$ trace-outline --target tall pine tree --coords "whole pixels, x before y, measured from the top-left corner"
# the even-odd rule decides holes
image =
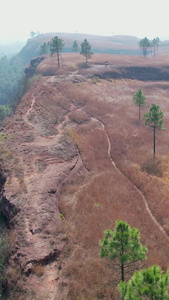
[[[51,39],[53,40],[49,43],[50,47],[51,54],[55,53],[57,54],[58,66],[59,68],[60,66],[60,58],[59,54],[62,50],[64,46],[63,40],[60,38],[57,37],[59,36],[55,36],[55,37]]]
[[[90,58],[93,53],[91,49],[91,45],[90,44],[87,40],[86,38],[81,44],[81,50],[80,54],[85,56],[86,58],[86,63],[88,62],[88,58]]]
[[[139,121],[140,119],[140,111],[141,107],[145,106],[145,102],[146,96],[143,94],[141,89],[140,89],[134,94],[133,98],[133,102],[139,107]]]
[[[163,273],[160,267],[155,265],[154,266],[144,269],[135,272],[131,279],[127,283],[123,282],[121,282],[118,286],[119,291],[121,296],[121,299],[126,300],[141,300],[145,299],[160,300],[168,300],[169,298],[169,268],[166,273]]]
[[[154,147],[153,145],[154,151],[153,161],[154,159],[155,161],[156,145],[156,129],[162,129],[163,127],[164,118],[164,114],[163,112],[159,110],[159,106],[155,105],[157,104],[152,104],[150,108],[149,109],[148,113],[145,113],[143,118],[145,121],[145,125],[148,125],[153,128],[153,141]]]
[[[147,248],[141,245],[140,241],[140,237],[139,230],[135,228],[131,228],[128,224],[120,220],[117,220],[115,230],[113,231],[109,229],[105,231],[105,236],[100,242],[101,251],[100,252],[101,257],[108,257],[114,264],[115,268],[120,270],[121,276],[121,281],[125,281],[125,274],[130,271],[133,267],[138,261],[146,259]]]

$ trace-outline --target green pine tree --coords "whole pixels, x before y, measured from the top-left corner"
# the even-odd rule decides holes
[[[146,37],[142,39],[139,41],[139,46],[142,50],[143,52],[143,56],[146,57],[147,55],[148,50],[151,46],[151,44],[150,40]]]
[[[141,89],[140,89],[134,94],[133,98],[133,102],[139,107],[139,121],[140,119],[140,111],[141,107],[145,106],[145,102],[146,96],[143,94]]]
[[[159,37],[155,37],[157,38],[154,38],[151,42],[153,48],[154,56],[156,55],[156,52],[158,52],[158,48],[160,43],[160,41]]]
[[[141,300],[145,299],[160,300],[169,300],[169,268],[166,273],[163,273],[159,266],[154,265],[154,266],[138,271],[136,271],[129,282],[125,283],[126,282],[121,282],[118,286],[119,291],[121,296],[121,299],[126,300]]]
[[[128,224],[120,220],[116,220],[116,226],[114,231],[110,230],[109,229],[105,231],[105,236],[100,242],[101,251],[100,252],[101,257],[107,257],[114,262],[115,267],[119,269],[121,274],[121,281],[124,281],[126,272],[130,272],[130,270],[138,261],[146,259],[147,248],[141,245],[140,241],[140,237],[139,230],[135,228],[131,228]]]
[[[88,62],[88,58],[92,57],[90,56],[93,55],[93,52],[92,52],[90,43],[86,40],[88,39],[85,39],[81,44],[81,50],[80,54],[85,56],[86,58],[86,63]]]
[[[79,47],[77,42],[76,39],[73,43],[72,48],[73,52],[78,52],[79,51]]]
[[[60,38],[57,37],[59,36],[55,36],[55,37],[51,39],[53,40],[49,43],[50,47],[51,54],[56,53],[57,53],[58,67],[60,67],[60,58],[59,54],[62,50],[64,46],[63,40]]]
[[[39,54],[41,55],[45,54],[44,55],[48,53],[49,51],[49,44],[45,42],[41,44],[40,47]]]
[[[153,128],[153,133],[154,154],[153,158],[155,159],[156,145],[156,129],[163,129],[164,115],[164,113],[163,112],[159,110],[159,106],[152,104],[150,108],[149,109],[148,113],[145,113],[143,118],[145,121],[145,125],[148,125]]]

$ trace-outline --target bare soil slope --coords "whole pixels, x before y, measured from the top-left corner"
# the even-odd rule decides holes
[[[8,299],[46,299],[50,300],[83,299],[87,300],[102,299],[119,299],[116,287],[118,280],[118,274],[108,266],[107,262],[99,257],[99,241],[103,236],[105,229],[114,229],[116,219],[120,219],[139,229],[141,234],[141,242],[148,247],[148,256],[142,267],[158,264],[165,269],[169,264],[169,213],[169,166],[168,161],[169,135],[168,66],[167,58],[163,57],[148,58],[125,56],[94,55],[87,69],[82,67],[82,56],[62,53],[61,60],[61,68],[57,69],[55,57],[48,57],[37,66],[38,79],[32,82],[29,90],[22,99],[15,114],[10,118],[5,120],[1,132],[1,159],[6,178],[2,192],[1,207],[9,222],[12,253],[8,273],[10,294]],[[158,104],[164,112],[166,130],[157,132],[157,150],[158,172],[154,175],[148,175],[142,167],[152,161],[153,135],[151,128],[144,125],[143,121],[138,122],[138,108],[133,104],[132,97],[140,87],[146,96],[146,107],[142,108],[142,113],[147,112],[152,103]],[[131,77],[131,68],[137,68],[135,75]],[[109,59],[109,66],[105,67],[103,61]],[[140,70],[144,70],[142,78],[140,78]]]

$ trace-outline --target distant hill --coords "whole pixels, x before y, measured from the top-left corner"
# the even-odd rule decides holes
[[[92,50],[96,53],[118,54],[122,54],[137,55],[141,53],[138,46],[139,38],[131,36],[120,35],[110,36],[104,36],[94,35],[75,33],[45,33],[47,34],[42,34],[34,38],[29,39],[27,43],[20,52],[19,55],[22,59],[25,65],[30,62],[31,59],[39,55],[39,49],[40,45],[44,42],[49,42],[54,36],[58,36],[58,37],[63,39],[65,44],[63,52],[72,52],[72,45],[75,40],[78,42],[79,46],[83,41],[86,38],[92,46]]]

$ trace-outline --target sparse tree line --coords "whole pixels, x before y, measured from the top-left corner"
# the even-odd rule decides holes
[[[64,41],[60,38],[57,36],[55,36],[51,41],[47,43],[45,42],[41,44],[39,53],[40,55],[44,55],[50,53],[51,53],[52,56],[55,52],[57,55],[58,68],[59,66],[60,68],[60,53],[62,50],[64,46]],[[93,54],[90,43],[89,43],[86,38],[81,44],[81,49],[80,54],[86,57],[86,63],[88,62],[88,58],[90,58]],[[79,50],[79,46],[76,40],[73,43],[72,47],[72,51],[74,52],[78,52]]]
[[[24,75],[23,77],[24,66],[20,58],[16,56],[8,60],[7,56],[3,56],[0,60],[0,125],[4,118],[14,111],[21,98],[25,91],[26,87],[26,79]],[[39,54],[44,54],[51,53],[52,56],[55,52],[57,55],[57,59],[58,67],[60,67],[60,53],[64,47],[64,43],[62,39],[57,37],[52,38],[51,42],[47,43],[44,42],[40,47]],[[86,57],[86,62],[89,57],[93,54],[91,50],[91,46],[87,40],[85,39],[81,45],[81,49],[82,48],[80,53]],[[78,44],[75,40],[72,46],[72,51],[76,52],[80,50]],[[35,37],[39,33],[31,32],[31,37]]]
[[[18,93],[21,94],[21,90],[23,90],[24,79],[21,80],[23,73],[24,66],[19,58],[15,57],[10,60],[5,56],[0,59],[0,123],[3,119],[3,118],[9,114],[11,109],[9,105],[14,102],[16,107],[18,97]],[[41,44],[39,51],[39,55],[44,55],[50,53],[52,56],[55,52],[57,55],[57,59],[58,67],[60,67],[60,53],[64,47],[64,43],[62,39],[55,36],[51,41],[47,43],[45,42]],[[145,37],[144,39],[140,40],[139,45],[140,49],[142,49],[144,57],[146,57],[149,50],[150,50],[154,53],[154,57],[158,52],[158,48],[160,43],[160,39],[158,37],[151,40]],[[89,58],[94,54],[91,48],[91,45],[86,38],[79,47],[78,42],[75,40],[72,45],[72,52],[78,52],[85,57],[86,63],[87,63]],[[32,38],[40,35],[40,32],[33,32],[33,30],[30,34]],[[8,108],[6,107],[8,104]]]
[[[138,271],[140,262],[146,259],[146,255],[148,251],[148,249],[140,243],[140,234],[138,228],[132,228],[126,223],[120,220],[116,220],[116,226],[114,231],[107,229],[104,234],[104,238],[100,242],[100,256],[103,258],[108,258],[111,262],[111,267],[113,267],[115,271],[119,273],[120,277],[118,281],[118,289],[122,300],[140,300],[144,299],[161,300],[169,300],[169,267],[165,274],[158,265],[154,265],[145,269],[142,269]],[[126,279],[133,274],[131,278],[127,283]]]
[[[132,228],[126,223],[120,220],[117,220],[115,229],[114,231],[107,229],[104,234],[104,238],[100,242],[100,256],[103,258],[108,258],[111,262],[111,266],[119,275],[118,285],[117,286],[122,300],[140,300],[144,299],[161,300],[169,300],[169,267],[165,273],[157,264],[144,269],[140,269],[140,262],[146,259],[146,256],[148,249],[140,243],[140,234],[138,229]],[[145,125],[148,125],[153,128],[153,140],[154,144],[153,149],[153,165],[155,160],[155,134],[157,129],[163,129],[164,115],[157,104],[152,104],[150,107],[148,112],[143,115],[143,119],[145,120]],[[139,114],[139,122],[141,118],[141,107],[145,106],[145,101],[146,97],[140,88],[133,96],[133,102],[138,106]],[[132,274],[132,278],[128,279]]]
[[[55,36],[51,41],[47,43],[45,42],[41,44],[39,52],[40,55],[51,53],[51,56],[53,53],[57,53],[58,65],[58,67],[60,67],[59,58],[59,54],[62,50],[64,46],[64,43],[62,39],[57,36]],[[157,37],[152,40],[150,40],[146,37],[139,41],[139,47],[142,51],[144,57],[146,57],[148,53],[149,49],[153,54],[154,56],[158,53],[158,49],[160,44],[160,39]],[[89,58],[94,54],[92,50],[91,51],[91,46],[89,42],[88,42],[86,38],[81,44],[81,51],[79,48],[78,42],[75,40],[72,45],[72,51],[75,52],[79,52],[80,50],[80,54],[84,55],[86,59],[86,63],[88,62],[88,58]]]
[[[159,106],[155,104],[152,104],[148,112],[144,114],[143,118],[145,121],[145,125],[148,125],[153,128],[153,162],[155,161],[156,145],[156,130],[159,129],[165,129],[163,128],[164,118],[164,113],[161,111]],[[146,96],[143,94],[141,89],[140,89],[134,94],[133,98],[133,102],[138,106],[139,110],[139,121],[141,117],[141,115],[140,111],[141,107],[145,106],[145,102]]]
[[[142,39],[139,42],[139,46],[142,51],[144,57],[146,57],[148,53],[149,49],[153,54],[154,56],[158,53],[158,49],[160,44],[160,39],[157,37],[152,40],[150,40],[146,37]]]

